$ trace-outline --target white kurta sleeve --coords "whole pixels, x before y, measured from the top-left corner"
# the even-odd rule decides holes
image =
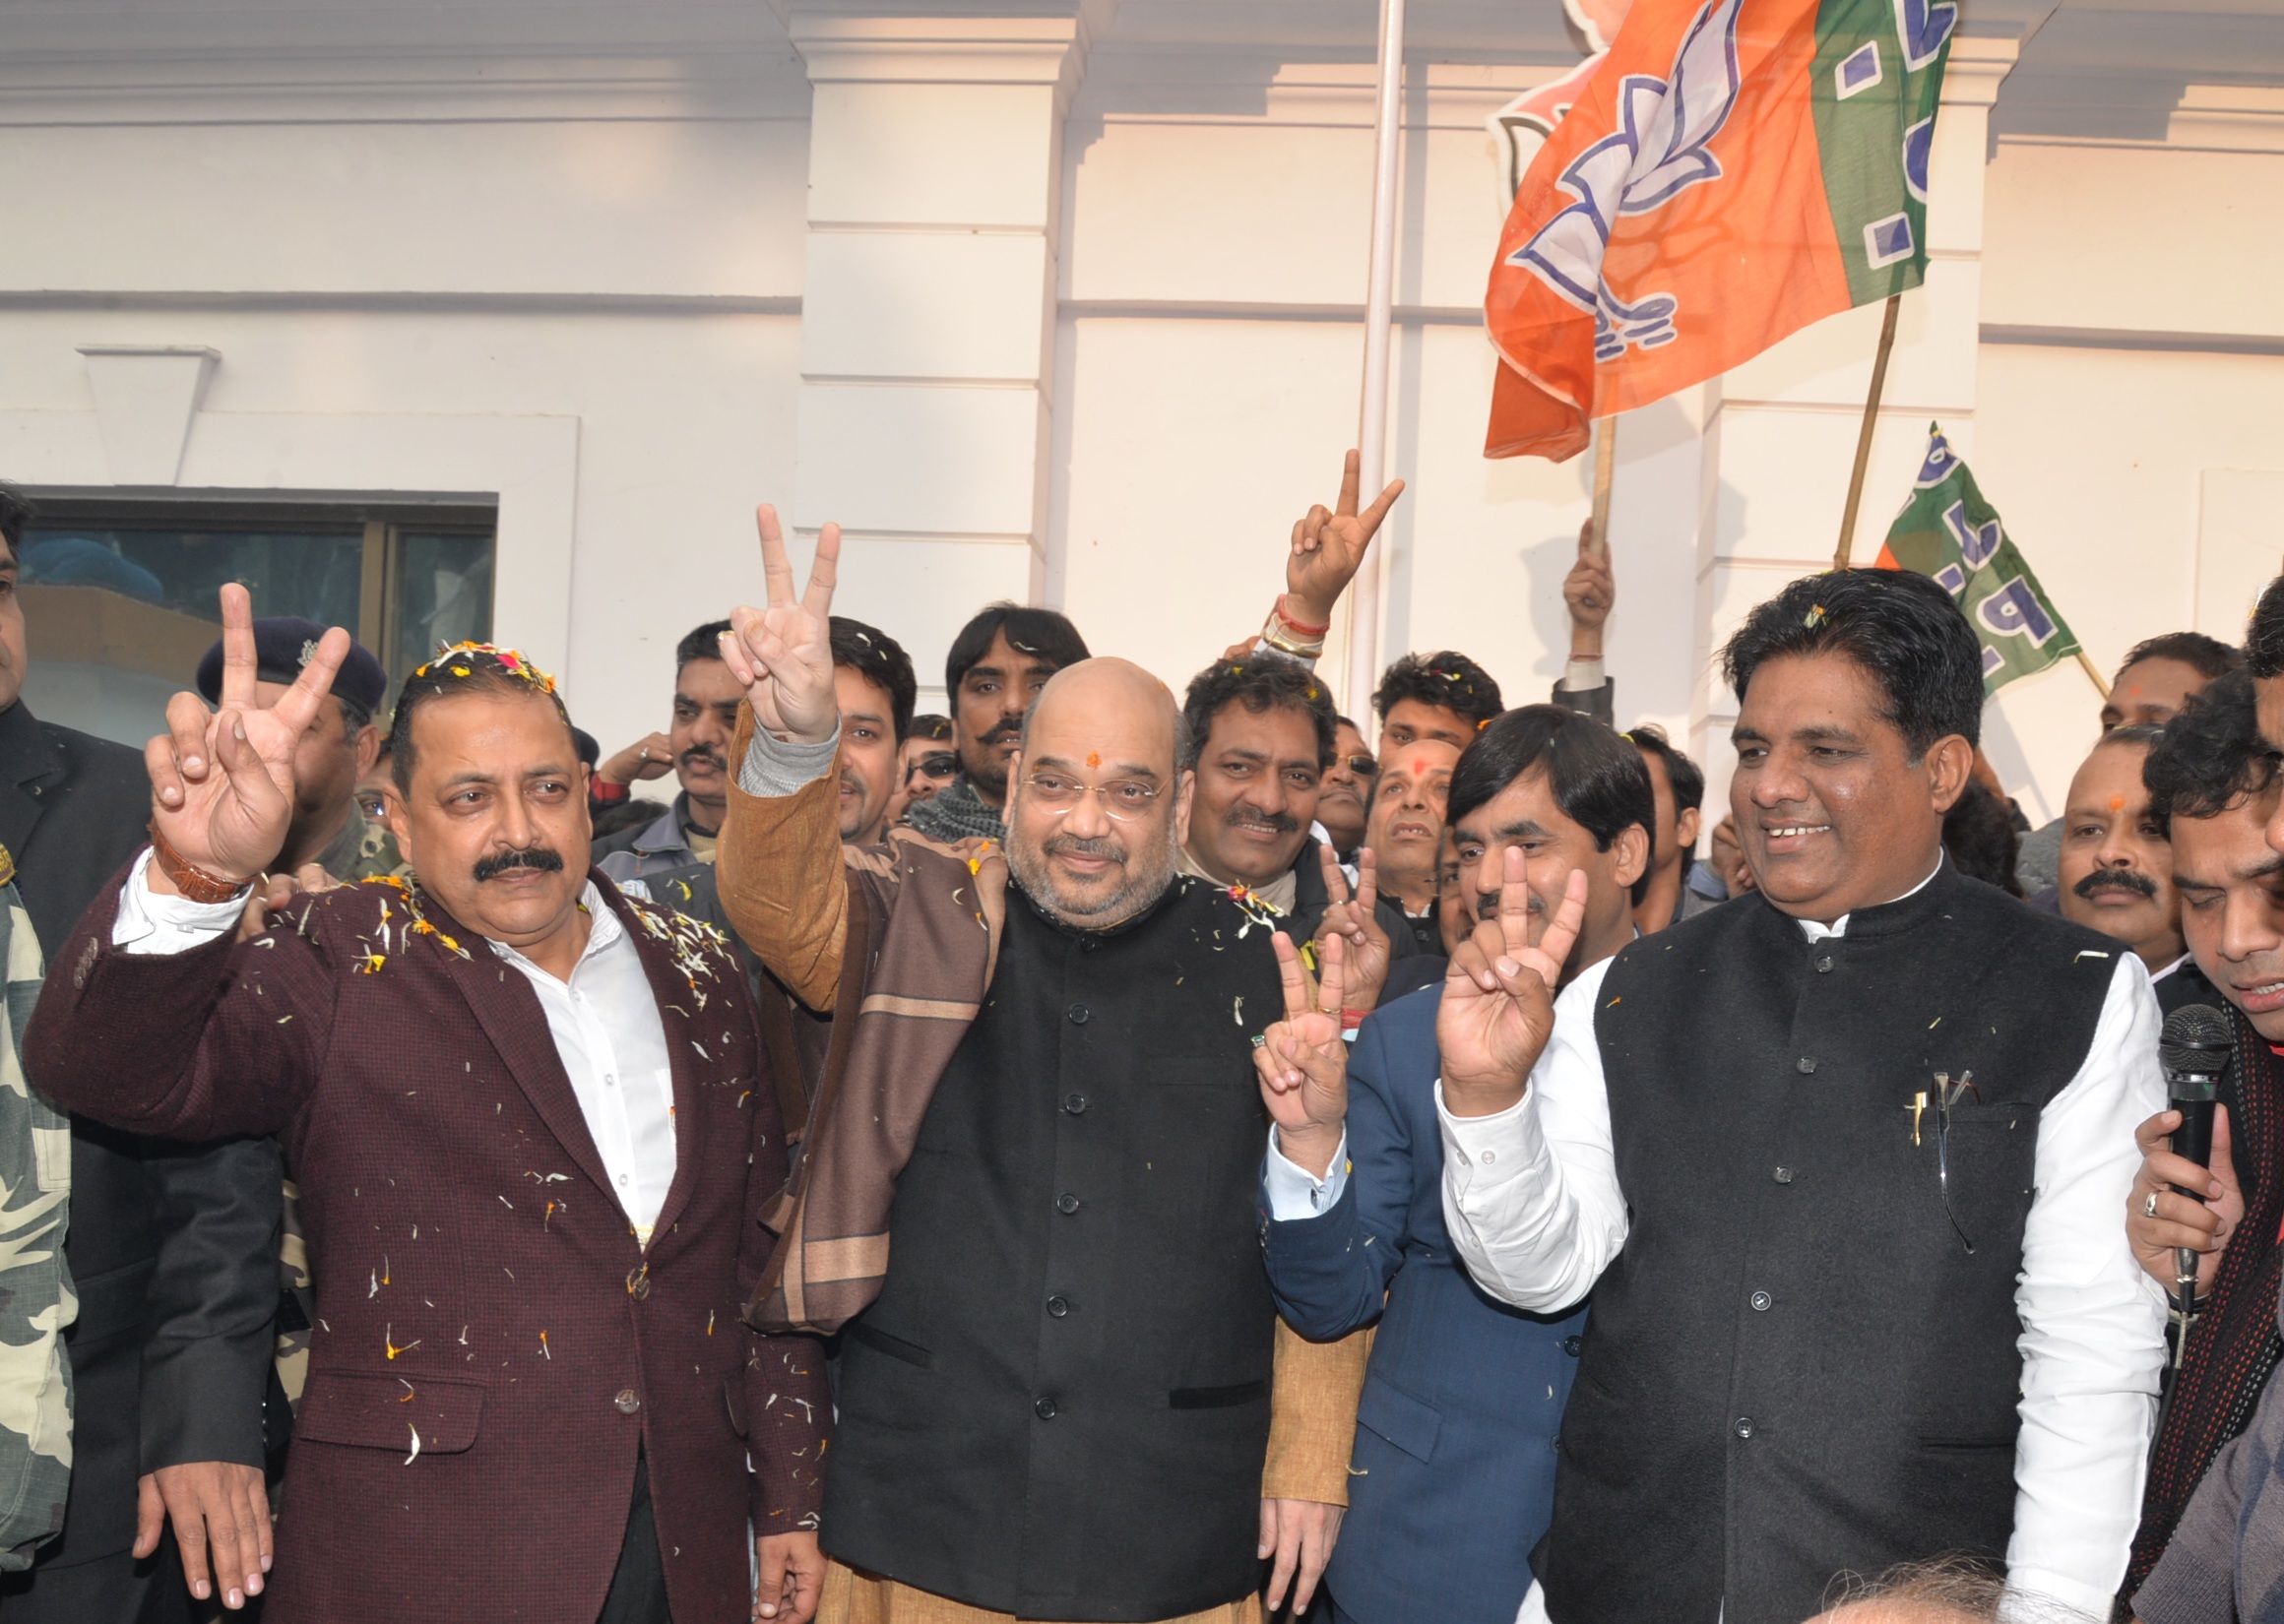
[[[2167,1103],[2156,1052],[2160,1016],[2146,973],[2135,956],[2124,954],[2112,980],[2087,1060],[2042,1114],[2036,1151],[2036,1193],[2026,1225],[2017,1299],[2023,1359],[2014,1530],[2008,1550],[2009,1588],[2105,1619],[2125,1573],[2140,1508],[2143,1470],[2153,1431],[2167,1309],[2161,1291],[2134,1262],[2125,1236],[2125,1201],[2140,1160],[2133,1130]]]
[[[1583,1298],[1622,1246],[1627,1230],[1626,1207],[1616,1174],[1608,1095],[1595,1028],[1597,999],[1611,960],[1584,970],[1556,999],[1554,1031],[1531,1076],[1523,1099],[1506,1111],[1486,1117],[1454,1117],[1446,1107],[1439,1083],[1434,1093],[1444,1146],[1443,1209],[1453,1245],[1480,1286],[1502,1301],[1536,1313],[1568,1308]]]

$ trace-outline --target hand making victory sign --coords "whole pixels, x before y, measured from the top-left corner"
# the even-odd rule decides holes
[[[1524,852],[1512,844],[1504,849],[1502,884],[1496,917],[1482,921],[1451,958],[1436,1025],[1445,1103],[1454,1116],[1489,1116],[1510,1107],[1521,1098],[1530,1074],[1554,1031],[1554,994],[1583,922],[1588,882],[1580,870],[1569,874],[1561,904],[1536,946],[1529,941],[1531,895],[1526,884]]]
[[[221,588],[223,651],[220,707],[211,713],[195,692],[177,692],[165,708],[167,731],[148,741],[145,760],[153,787],[153,831],[158,842],[207,879],[239,886],[262,874],[284,845],[292,811],[292,753],[315,717],[351,644],[349,632],[329,629],[310,652],[297,679],[273,706],[264,707],[256,697],[257,661],[250,597],[245,588],[234,583]],[[179,891],[161,861],[146,870],[153,890],[165,895]]]
[[[1334,510],[1317,503],[1294,527],[1287,570],[1288,612],[1306,625],[1328,626],[1336,604],[1361,566],[1370,543],[1406,484],[1400,479],[1391,481],[1369,507],[1360,512],[1360,454],[1353,449],[1346,454],[1343,480]]]
[[[782,740],[817,744],[833,739],[840,721],[829,624],[841,540],[840,527],[829,522],[821,530],[806,591],[797,601],[793,594],[793,577],[777,512],[766,503],[756,511],[767,584],[767,609],[741,605],[730,612],[731,630],[721,635],[720,648],[732,675],[744,689],[758,724]]]
[[[1270,1026],[1254,1054],[1264,1099],[1276,1124],[1280,1154],[1320,1179],[1328,1169],[1343,1138],[1346,1110],[1347,1045],[1343,1034],[1344,940],[1334,935],[1322,947],[1322,976],[1312,988],[1292,939],[1280,933],[1271,936],[1283,987],[1284,1019]]]
[[[1343,1009],[1368,1012],[1377,1006],[1392,959],[1392,943],[1376,914],[1376,860],[1369,846],[1358,850],[1358,884],[1352,901],[1347,879],[1330,844],[1319,847],[1323,876],[1330,902],[1320,921],[1316,937],[1320,959],[1333,937],[1346,942],[1346,970]]]

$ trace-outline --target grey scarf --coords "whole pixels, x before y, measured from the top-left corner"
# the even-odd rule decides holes
[[[982,801],[964,772],[930,799],[911,806],[904,823],[927,838],[948,843],[969,838],[982,838],[1004,843],[1006,829],[1000,812]]]

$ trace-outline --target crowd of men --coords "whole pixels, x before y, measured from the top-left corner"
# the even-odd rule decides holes
[[[1482,663],[1452,650],[1396,658],[1364,724],[1338,714],[1314,661],[1400,483],[1363,504],[1352,454],[1340,498],[1297,522],[1267,620],[1180,683],[1105,656],[1053,609],[991,604],[953,640],[936,717],[893,635],[831,611],[842,541],[828,525],[804,587],[761,509],[766,597],[682,639],[663,729],[604,756],[545,672],[490,644],[445,648],[397,685],[349,636],[221,593],[222,635],[142,755],[32,717],[15,563],[30,506],[0,486],[0,1612],[110,1624],[261,1610],[299,1620],[1249,1624],[1278,1611],[1347,1624],[1796,1624],[1804,1618],[2250,1621],[2284,1613],[2284,578],[2237,648],[2189,632],[2144,641],[2119,668],[2058,820],[2032,830],[1981,754],[1982,650],[1941,586],[1900,571],[1803,578],[1751,610],[1721,656],[1740,708],[1728,807],[1707,808],[1705,772],[1655,725],[1621,731],[1601,640],[1618,589],[1591,530],[1563,586],[1573,643],[1549,701],[1510,708]],[[2174,1153],[2160,1025],[2202,1004],[2232,1032],[2208,1166]]]

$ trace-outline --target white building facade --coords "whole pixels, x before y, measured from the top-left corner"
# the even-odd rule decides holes
[[[391,648],[482,625],[559,673],[576,718],[611,749],[665,723],[675,641],[762,589],[750,509],[774,500],[806,540],[829,518],[848,533],[839,608],[903,640],[933,702],[955,628],[989,599],[1045,601],[1175,685],[1264,617],[1296,516],[1330,493],[1357,431],[1371,161],[1374,7],[1368,0],[1054,0],[979,4],[321,0],[0,3],[0,472],[39,494],[44,522],[91,574],[33,575],[34,709],[127,736],[212,633],[167,595],[218,563],[211,534],[262,531],[276,608],[319,599]],[[1908,484],[1929,420],[1940,420],[2099,667],[2144,636],[2192,626],[2234,640],[2256,589],[2284,564],[2284,8],[2272,0],[2194,0],[2200,11],[2100,0],[1969,3],[1938,120],[1927,286],[1906,299],[1855,551],[1867,561]],[[1559,589],[1588,501],[1589,465],[1481,459],[1491,369],[1479,301],[1505,206],[1489,114],[1580,57],[1556,0],[1414,0],[1405,77],[1390,472],[1413,482],[1381,545],[1382,651],[1457,647],[1488,665],[1515,704],[1545,697],[1566,650]],[[1609,646],[1621,721],[1661,721],[1725,781],[1732,700],[1713,669],[1719,645],[1752,601],[1831,558],[1879,313],[1827,321],[1718,382],[1622,419],[1611,533],[1620,592]],[[2073,663],[2009,688],[1991,712],[1989,753],[2033,821],[2045,821],[2095,730],[2096,696]],[[164,568],[114,538],[138,524],[170,533]],[[292,537],[331,537],[322,591]]]

